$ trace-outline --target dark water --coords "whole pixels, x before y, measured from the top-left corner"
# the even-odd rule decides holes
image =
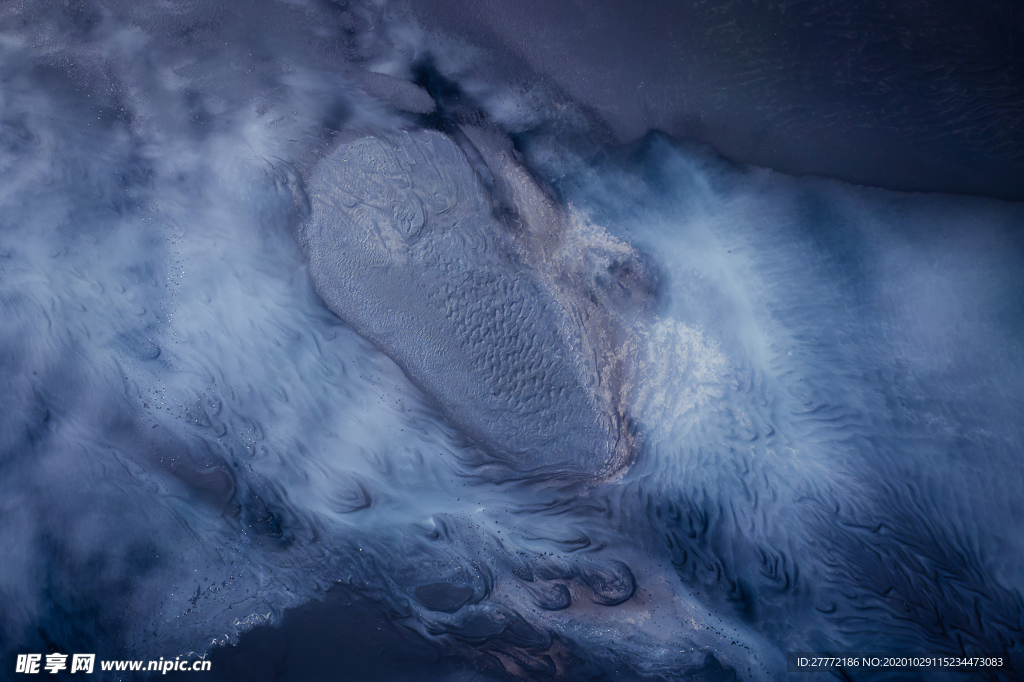
[[[641,9],[617,30],[613,6],[506,9],[464,6],[274,2],[205,4],[112,3],[10,4],[0,9],[0,533],[0,648],[9,677],[19,653],[95,653],[98,660],[208,659],[212,670],[170,677],[227,680],[1017,679],[1023,622],[1022,328],[1024,324],[1024,205],[991,197],[1020,198],[1018,10],[1005,7],[1007,39],[972,61],[970,45],[999,33],[1003,9],[989,7],[954,41],[952,6],[917,17],[903,6],[895,24],[947,70],[897,60],[889,37],[871,38],[888,8],[701,5]],[[848,669],[841,673],[787,673],[787,651],[1000,655],[1003,668],[981,672]],[[861,119],[890,105],[849,82],[817,105],[804,99],[829,58],[923,98],[871,128]],[[668,58],[683,53],[714,67],[728,87],[664,81],[696,64]],[[628,96],[632,72],[663,94],[644,114]],[[633,35],[651,35],[608,79],[594,76]],[[703,129],[685,124],[686,112],[717,96]],[[757,102],[770,91],[772,105],[715,118],[734,101]],[[673,21],[705,42],[672,42],[665,34]],[[785,14],[777,40],[757,12]],[[610,32],[607,54],[578,45]],[[97,663],[97,679],[134,679]],[[731,143],[771,127],[753,148]],[[933,98],[952,73],[961,89]],[[715,16],[725,34],[697,30]]]

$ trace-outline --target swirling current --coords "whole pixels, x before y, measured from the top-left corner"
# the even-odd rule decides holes
[[[721,157],[710,145],[648,127],[626,140],[614,120],[620,85],[609,85],[607,110],[545,74],[536,54],[512,58],[483,33],[461,32],[415,4],[255,0],[251,3],[79,1],[3,4],[0,18],[0,679],[22,679],[24,655],[96,654],[96,679],[151,679],[153,674],[101,668],[99,660],[209,660],[209,672],[171,672],[169,678],[219,680],[659,680],[966,679],[961,671],[868,669],[792,672],[788,652],[999,655],[1004,666],[970,673],[981,679],[1020,679],[1024,641],[1024,465],[1021,461],[1024,405],[1024,204],[954,193],[907,192],[780,172]],[[1008,85],[999,120],[1019,120],[1024,105]],[[972,98],[947,115],[969,127]],[[996,158],[1019,158],[1004,135]]]

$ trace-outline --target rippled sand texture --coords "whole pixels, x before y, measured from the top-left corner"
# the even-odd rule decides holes
[[[308,188],[313,216],[303,233],[317,290],[332,310],[399,363],[414,382],[437,399],[450,420],[516,469],[539,476],[551,473],[596,473],[613,469],[625,455],[616,452],[620,429],[613,372],[587,331],[586,307],[567,299],[545,281],[561,263],[544,259],[559,246],[562,216],[535,187],[527,183],[516,198],[535,214],[526,216],[521,209],[499,222],[496,206],[462,148],[440,133],[426,131],[365,137],[343,144],[318,165]]]
[[[786,651],[998,654],[1014,665],[985,679],[1019,679],[1024,586],[1023,467],[1024,206],[961,195],[900,193],[733,164],[706,147],[658,133],[616,141],[596,113],[481,39],[454,38],[390,3],[149,4],[110,2],[0,4],[0,608],[0,667],[26,652],[93,652],[105,660],[208,656],[217,680],[784,680]],[[851,679],[964,679],[957,673],[878,674],[858,669]]]

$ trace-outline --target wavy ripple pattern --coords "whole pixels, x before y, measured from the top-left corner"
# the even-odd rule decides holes
[[[247,7],[94,2],[0,8],[0,547],[0,666],[22,653],[95,651],[101,659],[209,656],[220,679],[380,679],[786,680],[785,652],[798,650],[1000,654],[1010,663],[989,679],[1019,678],[1022,617],[1021,464],[1022,206],[960,196],[903,194],[731,165],[707,149],[652,133],[632,145],[606,145],[587,110],[463,40],[433,32],[389,3],[276,3]],[[894,679],[861,669],[853,679]]]

